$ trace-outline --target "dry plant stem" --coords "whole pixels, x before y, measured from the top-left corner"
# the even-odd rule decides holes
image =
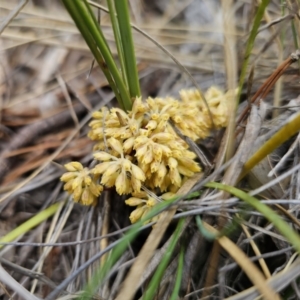
[[[272,74],[258,90],[252,98],[250,102],[251,103],[253,103],[258,99],[259,102],[266,97],[266,96],[270,90],[274,85],[276,82],[284,72],[290,65],[298,60],[299,60],[300,54],[300,50],[295,51],[297,52],[291,54],[291,56],[284,61]],[[241,114],[236,124],[240,124],[245,118],[249,110],[249,106],[244,109],[244,110]]]
[[[229,239],[225,236],[218,238],[218,242],[232,257],[239,265],[260,292],[262,296],[266,299],[271,300],[278,299],[277,295],[268,285],[263,275],[260,271],[249,259],[246,254]],[[208,224],[204,222],[204,226],[213,233],[217,233],[217,230]]]
[[[20,284],[12,277],[11,277],[9,273],[6,272],[4,268],[0,265],[0,279],[2,283],[8,286],[19,295],[20,295],[22,299],[27,300],[39,300],[39,298],[38,298],[29,292]]]
[[[254,144],[258,137],[262,122],[263,117],[259,111],[257,106],[252,106],[252,108],[243,139],[241,142],[235,155],[235,159],[230,165],[226,171],[224,178],[222,182],[225,184],[234,186],[237,182],[241,172],[244,164],[248,159],[251,154],[253,144]]]
[[[286,270],[282,271],[279,273],[271,277],[271,278],[266,281],[273,289],[278,291],[282,290],[287,286],[295,279],[300,275],[300,259],[298,259]],[[260,295],[258,291],[256,286],[254,286],[240,293],[230,297],[226,299],[229,300],[248,300],[257,299]]]
[[[71,273],[78,268],[79,263],[79,259],[81,252],[82,247],[78,244],[76,246],[75,254],[73,259],[72,266],[70,272]],[[83,217],[80,221],[77,232],[76,240],[78,241],[82,241],[82,234],[84,221],[85,221]],[[66,289],[67,290],[71,292],[75,291],[76,290],[74,286],[75,286],[75,282],[71,282]]]
[[[225,62],[227,82],[227,89],[233,91],[236,89],[237,75],[237,63],[236,42],[234,33],[235,31],[235,17],[233,7],[233,0],[223,0],[222,3],[224,34],[224,42]],[[229,123],[226,130],[226,137],[225,158],[227,162],[232,157],[234,149],[234,141],[235,115],[237,101],[234,92],[230,99],[229,116],[230,114]],[[214,285],[215,278],[218,270],[220,247],[219,243],[215,241],[209,261],[207,275],[205,280],[204,289],[202,296],[204,298],[208,296],[211,292],[209,288],[210,286]],[[224,218],[220,216],[217,221],[219,230],[221,230],[225,222]]]
[[[281,104],[282,93],[283,79],[284,78],[280,77],[275,85],[274,98],[273,104],[276,108],[276,106],[280,106]],[[280,52],[279,51],[279,55],[278,59],[279,63],[281,63],[283,59],[283,53],[282,48]],[[279,111],[278,110],[274,110],[273,113],[273,118],[277,117],[279,115]]]
[[[58,221],[59,216],[64,205],[64,203],[61,203],[61,204],[54,216],[50,227],[47,234],[46,241],[47,242],[49,242],[51,239],[51,235],[52,237],[55,228],[57,224],[57,219]],[[39,259],[39,260],[36,265],[37,265],[37,271],[40,272],[41,272],[46,258],[49,254],[52,249],[52,247],[51,247],[44,248]],[[31,288],[31,292],[34,293],[37,284],[37,280],[34,280],[34,281]],[[59,228],[56,229],[59,231]],[[56,239],[58,237],[57,235]]]
[[[238,179],[239,175],[242,170],[243,165],[247,160],[249,156],[251,150],[251,146],[257,138],[260,128],[260,124],[261,118],[259,115],[257,106],[253,106],[251,112],[249,120],[243,140],[240,145],[235,155],[236,159],[232,163],[226,171],[224,176],[223,183],[230,185],[235,185]],[[219,243],[215,241],[213,246],[212,253],[210,257],[210,262],[206,279],[205,285],[206,289],[205,288],[201,297],[205,297],[209,295],[210,291],[208,288],[214,284],[215,276],[218,268],[217,267],[219,259],[219,255],[220,247]],[[227,220],[224,213],[217,219],[218,227],[220,230],[224,227]],[[225,199],[229,197],[229,193],[222,193],[221,199]]]
[[[118,235],[122,234],[128,230],[133,226],[131,225],[115,231],[105,236],[100,236],[93,238],[82,240],[81,238],[79,241],[67,242],[49,243],[45,243],[25,242],[10,242],[0,243],[0,246],[4,245],[8,246],[9,245],[16,246],[20,246],[41,247],[56,247],[73,246],[85,244],[93,242],[98,241],[104,238],[114,237]],[[148,224],[141,227],[140,231],[149,228],[153,225],[154,225],[154,221],[153,223],[148,223]]]
[[[230,91],[236,91],[238,79],[237,72],[238,68],[237,63],[236,43],[235,34],[236,30],[235,25],[235,12],[233,8],[233,0],[223,0],[222,3],[223,20],[224,30],[224,41],[225,63],[227,83],[227,89]],[[229,103],[228,112],[229,110],[229,123],[227,127],[228,129],[228,140],[226,152],[226,162],[232,157],[234,149],[234,140],[235,116],[236,112],[237,100],[234,92],[233,92],[230,98]]]
[[[268,173],[268,177],[271,177],[277,173],[277,171],[281,169],[281,168],[287,160],[291,155],[292,154],[293,154],[295,150],[298,146],[300,142],[300,133],[299,133],[296,139],[293,143],[289,149],[280,160],[275,167],[273,167],[271,171]]]
[[[219,242],[215,241],[214,241],[212,250],[210,255],[209,258],[208,266],[205,280],[203,294],[202,292],[201,298],[204,298],[209,297],[210,293],[211,295],[211,291],[210,287],[214,285],[215,285],[216,275],[218,271],[219,262],[220,258],[220,253],[221,247]]]
[[[0,289],[2,290],[1,293],[3,290],[4,295],[5,293],[6,295],[9,299],[11,299],[11,295],[10,294],[3,283],[0,282]]]
[[[13,19],[14,18],[16,17],[25,6],[28,2],[28,0],[23,0],[15,9],[11,11],[11,12],[2,23],[0,26],[0,35]]]
[[[182,275],[182,279],[180,289],[180,294],[185,294],[188,292],[191,282],[191,275],[193,274],[194,264],[196,261],[198,265],[204,265],[208,255],[206,250],[207,248],[207,242],[201,233],[197,230],[191,238],[185,251],[184,258],[184,262]],[[207,220],[208,218],[204,216],[203,219],[212,224],[212,220]],[[198,254],[201,253],[201,256]]]
[[[267,29],[268,28],[272,28],[274,24],[275,25],[284,21],[288,21],[294,19],[295,17],[295,15],[291,14],[289,14],[282,17],[275,19],[272,21],[271,17],[268,15],[266,18],[266,22],[267,20],[268,24],[261,26],[257,33],[259,33]],[[278,37],[277,42],[280,42],[280,40]],[[265,10],[265,14],[266,16],[266,12]]]
[[[161,240],[161,239],[173,217],[176,212],[177,206],[176,206],[167,211],[161,213],[161,216],[154,228],[147,239],[136,260],[129,272],[126,278],[122,287],[117,296],[116,300],[122,300],[124,299],[129,300],[133,299],[134,296],[138,287],[137,285],[132,285],[133,282],[138,282],[142,275],[145,269],[153,254]],[[190,179],[181,187],[177,193],[177,195],[187,194],[195,184],[198,181],[203,177],[203,173],[198,173],[200,174],[196,174]]]
[[[101,234],[103,236],[107,235],[109,232],[109,226],[110,214],[109,216],[110,210],[110,196],[109,191],[105,193],[104,198],[103,218],[103,224]],[[103,251],[108,245],[108,238],[105,238],[100,241],[100,250]],[[101,260],[101,264],[102,266],[105,262],[107,257],[107,254],[106,254],[102,256]]]
[[[70,111],[70,115],[71,115],[74,122],[77,128],[79,124],[79,123],[78,119],[73,107],[71,98],[67,88],[66,83],[63,79],[61,75],[59,75],[61,74],[57,75],[57,80],[61,88],[62,92],[64,96]]]
[[[271,278],[271,276],[272,276],[264,259],[262,258],[261,258],[258,260],[261,267],[264,273],[266,278]],[[250,242],[251,246],[253,250],[257,257],[261,255],[261,253],[259,249],[253,239],[251,239]],[[246,226],[243,224],[241,224],[241,226],[247,238],[250,239],[251,237],[250,233]]]
[[[298,226],[299,229],[300,227],[300,222],[290,211],[285,209],[282,205],[278,204],[274,204],[275,207],[293,223],[294,223],[294,225]]]
[[[283,58],[283,50],[281,42],[279,36],[280,32],[282,32],[282,27],[278,26],[277,30],[273,29],[275,28],[271,26],[269,28],[272,33],[271,37],[269,39],[256,56],[256,57],[253,62],[253,67],[256,62],[261,56],[261,54],[265,52],[273,43],[274,38],[275,39],[278,47],[278,65],[282,64]],[[280,77],[275,85],[273,106],[280,106],[281,95],[282,87],[282,78]],[[267,22],[267,23],[271,23],[271,19],[269,15],[267,10],[264,11],[264,16]],[[273,112],[273,117],[277,116],[279,111],[275,110]],[[257,1],[261,4],[261,0]],[[286,19],[282,19],[283,22]]]

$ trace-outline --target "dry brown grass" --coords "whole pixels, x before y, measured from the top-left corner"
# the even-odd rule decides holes
[[[62,170],[61,165],[72,160],[78,160],[86,164],[91,162],[92,142],[86,137],[89,114],[96,107],[116,104],[104,77],[97,66],[92,64],[91,54],[60,2],[36,0],[28,2],[9,22],[4,23],[0,41],[0,139],[0,194],[0,237],[54,202],[62,202],[61,208],[51,220],[43,223],[0,250],[0,263],[18,283],[1,284],[6,273],[0,273],[0,287],[1,299],[25,299],[27,289],[40,298],[46,298],[50,292],[93,256],[124,235],[119,229],[128,226],[130,210],[112,190],[106,191],[96,207],[82,207],[69,201],[64,206],[63,201],[67,197],[59,180]],[[229,1],[221,6],[218,1],[141,1],[131,1],[132,21],[170,51],[190,71],[200,88],[205,90],[213,84],[225,89],[236,87],[247,39],[258,1]],[[230,240],[212,244],[200,235],[191,217],[187,218],[181,241],[186,246],[180,299],[200,299],[204,297],[211,299],[255,299],[257,292],[245,274],[249,271],[232,247],[238,247],[254,262],[264,282],[269,282],[272,290],[279,291],[284,299],[300,299],[298,261],[293,265],[294,251],[282,236],[256,212],[247,210],[247,217],[242,228],[230,236],[235,245],[230,247]],[[265,99],[268,106],[263,119],[252,109],[252,117],[240,127],[249,135],[234,134],[234,119],[226,133],[217,132],[199,145],[215,168],[215,173],[206,173],[213,178],[235,186],[243,164],[236,162],[237,153],[246,159],[260,136],[280,127],[299,108],[299,67],[296,63],[287,69]],[[298,230],[300,182],[299,178],[299,135],[290,140],[275,153],[256,167],[249,178],[242,182],[242,187],[249,190],[262,187],[258,194],[271,205],[277,205],[283,216]],[[281,8],[277,1],[271,1],[253,50],[249,69],[254,69],[253,78],[249,76],[243,90],[243,98],[250,98],[273,72],[295,49],[291,28],[292,19],[298,31],[300,22],[293,12],[299,7],[296,1],[288,1],[283,18]],[[135,32],[134,36],[143,96],[177,95],[180,89],[192,86],[191,81],[167,55],[140,33]],[[200,209],[203,221],[220,227],[241,208],[235,199],[224,193],[206,192],[200,198],[181,203],[177,212],[185,211],[187,216]],[[130,267],[151,231],[147,228],[122,256],[105,282],[94,296],[94,299],[115,299]],[[176,221],[172,222],[149,264],[141,272],[140,282],[134,282],[137,300],[162,257]],[[90,265],[61,292],[60,299],[70,299],[82,289],[100,264],[100,260]],[[163,277],[157,299],[168,299],[174,283],[179,248],[177,250]],[[9,13],[18,7],[19,1],[5,0],[0,3],[1,22],[7,20]],[[101,12],[101,24],[114,50],[113,37],[106,13]],[[271,177],[266,176],[279,161],[281,165]],[[220,169],[233,155],[232,167]],[[102,235],[111,233],[116,234],[99,242]],[[229,247],[230,258],[221,248]],[[275,179],[282,174],[288,174],[284,180]],[[20,285],[25,289],[18,292],[13,288]],[[244,102],[239,105],[238,113],[246,106]],[[51,243],[47,248],[35,243]],[[294,108],[286,109],[288,103]],[[280,22],[271,26],[276,19]],[[222,24],[222,17],[228,21]]]

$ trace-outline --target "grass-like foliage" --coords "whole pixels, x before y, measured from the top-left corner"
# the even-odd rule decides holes
[[[180,299],[184,293],[190,293],[190,299],[206,298],[223,299],[229,295],[236,299],[253,299],[259,295],[265,299],[280,299],[279,295],[289,285],[285,292],[293,293],[293,280],[300,276],[292,267],[290,277],[286,277],[292,257],[284,272],[273,275],[274,267],[265,258],[267,247],[255,239],[265,234],[276,247],[274,256],[288,245],[287,258],[300,252],[300,237],[296,229],[300,223],[293,213],[294,206],[288,207],[283,199],[290,197],[292,203],[297,203],[300,190],[298,169],[300,114],[293,112],[299,103],[297,99],[289,106],[279,107],[274,104],[282,95],[283,86],[279,79],[300,56],[299,50],[284,61],[287,38],[293,40],[292,45],[298,46],[299,20],[292,14],[286,18],[285,11],[292,11],[292,4],[281,1],[281,5],[290,9],[282,9],[280,18],[271,23],[269,13],[275,11],[278,5],[269,0],[253,1],[248,19],[240,26],[233,17],[241,13],[239,1],[222,2],[226,22],[223,33],[225,58],[242,58],[241,62],[226,62],[228,91],[205,83],[206,91],[202,94],[187,68],[180,64],[179,71],[185,71],[196,88],[179,90],[178,97],[167,95],[142,98],[142,82],[139,77],[132,26],[167,54],[169,50],[130,21],[130,2],[126,0],[106,0],[107,19],[104,27],[96,13],[102,5],[86,0],[62,0],[64,7],[71,17],[98,66],[103,73],[119,107],[108,104],[90,112],[89,130],[85,131],[85,140],[93,144],[87,166],[83,160],[67,162],[64,166],[65,171],[60,178],[64,189],[74,201],[60,202],[48,207],[0,238],[0,251],[5,250],[5,244],[14,241],[54,215],[52,223],[63,228],[74,207],[84,208],[90,213],[88,222],[79,224],[91,224],[96,214],[98,221],[100,203],[105,202],[101,229],[93,227],[94,232],[102,235],[98,253],[75,246],[74,265],[71,272],[58,283],[51,282],[53,289],[45,291],[45,300],[54,300],[71,289],[77,299],[94,299],[102,293],[106,296],[113,290],[109,299],[124,300]],[[259,75],[259,86],[254,80],[260,56],[275,39],[279,46],[280,59],[270,75],[264,70]],[[117,226],[116,220],[110,217],[110,209],[115,209],[111,201],[121,201],[118,205],[129,210],[128,215],[121,213],[124,220],[132,225],[111,237],[111,225]],[[151,229],[143,245],[134,246],[138,236],[145,228]],[[257,51],[257,41],[269,29],[272,33],[271,38]],[[285,29],[275,31],[274,27],[283,20],[292,22],[288,34]],[[171,45],[174,37],[168,31],[172,26],[167,25],[162,34]],[[241,103],[237,111],[234,106],[246,93],[248,98],[248,104]],[[241,35],[239,29],[248,27],[242,43],[236,42]],[[40,259],[42,265],[50,250],[46,247]],[[276,84],[273,106],[268,95]],[[261,195],[247,192],[255,187],[260,187]],[[130,264],[123,260],[128,251],[133,258]],[[271,129],[271,114],[278,130],[274,133]],[[173,11],[166,17],[180,18],[178,12]],[[242,45],[239,55],[234,50],[238,43]],[[211,55],[204,46],[205,61]],[[285,176],[285,171],[293,168],[297,171]],[[59,233],[51,224],[49,232]],[[265,100],[270,103],[266,110],[262,104]],[[72,117],[79,124],[72,106]],[[32,286],[32,294],[37,286],[35,280]],[[70,98],[65,85],[64,96]],[[268,65],[268,58],[264,58],[263,66]],[[280,113],[284,112],[280,119],[273,118]],[[260,145],[261,138],[267,136],[266,141]],[[73,95],[81,95],[75,88]],[[273,182],[263,190],[262,185],[268,184]],[[79,229],[86,233],[90,228]],[[298,70],[291,73],[296,77]],[[41,266],[38,272],[45,272]],[[237,285],[236,278],[242,280]],[[206,70],[207,64],[200,67]],[[277,109],[274,114],[270,109]],[[248,239],[243,241],[238,236]]]
[[[128,5],[126,0],[116,1],[112,4],[110,0],[110,8],[115,36],[119,51],[120,61],[125,72],[121,74],[104,35],[91,7],[86,0],[62,0],[64,4],[93,54],[99,66],[105,75],[121,107],[125,110],[130,110],[132,106],[132,98],[140,95],[140,91],[132,39],[129,21]],[[121,12],[120,17],[115,18],[114,4],[118,12]]]

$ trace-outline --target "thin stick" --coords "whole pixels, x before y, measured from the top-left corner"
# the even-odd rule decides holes
[[[27,290],[12,277],[11,276],[10,274],[6,272],[4,268],[0,265],[0,278],[2,283],[7,285],[19,295],[20,295],[22,299],[27,300],[39,300],[39,298],[38,298],[32,294]]]
[[[10,13],[0,26],[0,35],[9,24],[19,13],[28,2],[28,0],[23,0],[14,10],[10,12]]]
[[[266,96],[270,90],[274,85],[280,77],[290,65],[298,60],[299,60],[300,54],[300,50],[295,51],[297,52],[291,54],[290,57],[283,61],[264,83],[257,91],[250,101],[250,103],[254,103],[259,98],[259,102],[266,97]],[[245,118],[249,110],[249,106],[247,106],[241,114],[236,124],[240,124]]]

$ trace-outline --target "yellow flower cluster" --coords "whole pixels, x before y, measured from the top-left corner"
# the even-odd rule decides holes
[[[109,187],[115,187],[118,194],[133,194],[125,203],[138,208],[131,214],[130,219],[134,223],[148,211],[156,202],[144,192],[140,192],[142,185],[153,191],[176,193],[186,179],[201,171],[200,165],[195,161],[196,155],[188,149],[188,145],[175,132],[169,121],[173,123],[182,134],[194,140],[202,139],[208,136],[212,128],[226,127],[228,120],[227,95],[212,86],[206,93],[207,107],[197,90],[184,90],[180,91],[181,101],[170,97],[162,98],[149,98],[144,102],[139,98],[135,99],[132,110],[127,113],[118,108],[109,109],[104,107],[99,111],[93,113],[93,119],[89,124],[91,128],[88,136],[96,142],[94,157],[99,163],[90,170],[84,168],[76,161],[65,166],[68,171],[60,179],[66,183],[64,187],[73,196],[75,201],[87,205],[94,204],[104,186]]]
[[[90,176],[90,172],[88,168],[83,168],[82,164],[78,162],[72,162],[65,165],[65,167],[68,172],[64,173],[61,178],[61,181],[66,182],[64,188],[68,193],[73,195],[74,202],[78,202],[84,205],[96,205],[98,196],[102,193],[103,187],[96,183],[96,178]]]
[[[152,207],[159,203],[159,201],[150,195],[145,192],[142,192],[138,193],[133,193],[131,198],[127,199],[125,203],[130,206],[137,206],[137,207],[131,214],[129,218],[130,218],[131,223],[135,223],[136,222],[148,213]],[[159,196],[163,200],[167,200],[172,198],[176,194],[169,192]],[[147,221],[149,222],[156,221],[159,219],[159,215],[156,215],[155,217],[150,220]]]

